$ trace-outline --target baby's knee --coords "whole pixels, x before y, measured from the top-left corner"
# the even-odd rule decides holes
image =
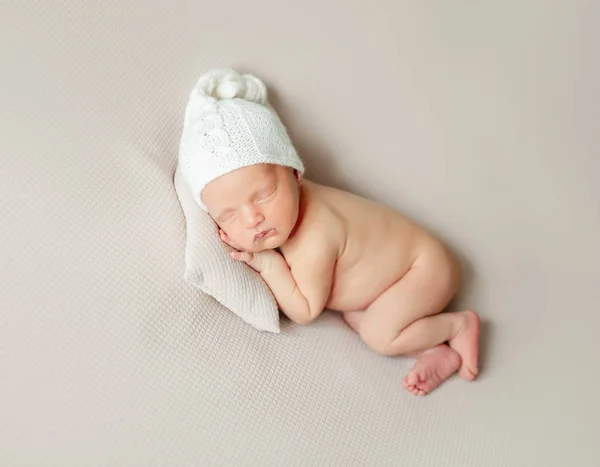
[[[450,273],[452,278],[452,285],[451,287],[454,293],[458,292],[462,284],[463,276],[463,270],[461,262],[455,254],[451,252],[449,252]]]
[[[444,300],[449,300],[459,291],[462,281],[462,265],[456,256],[445,246],[439,245],[438,250],[425,261],[431,272],[431,278],[430,293],[444,298]]]

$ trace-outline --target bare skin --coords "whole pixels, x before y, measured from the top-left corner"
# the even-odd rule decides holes
[[[272,290],[282,311],[295,323],[306,324],[317,318],[325,308],[342,312],[346,322],[374,352],[388,356],[415,356],[419,359],[404,380],[405,387],[415,395],[426,395],[456,371],[465,380],[473,380],[478,374],[479,317],[472,311],[442,312],[459,288],[461,277],[460,265],[448,249],[430,234],[399,213],[385,206],[344,191],[311,182],[284,167],[256,165],[234,171],[210,183],[203,192],[203,200],[220,228],[221,239],[233,248],[232,257],[248,264],[260,273]]]

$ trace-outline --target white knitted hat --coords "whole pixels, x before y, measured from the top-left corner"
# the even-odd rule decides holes
[[[271,163],[294,168],[303,174],[304,166],[295,149],[282,122],[267,102],[267,90],[263,82],[254,76],[247,74],[241,75],[232,69],[215,69],[201,76],[191,93],[185,114],[184,126],[180,146],[178,169],[191,189],[196,202],[206,211],[206,207],[201,198],[202,191],[207,184],[218,177],[239,168],[261,163]]]

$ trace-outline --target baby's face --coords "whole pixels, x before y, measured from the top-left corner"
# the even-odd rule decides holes
[[[293,172],[291,168],[267,164],[258,164],[236,170],[218,178],[209,183],[202,192],[202,199],[212,217],[234,243],[242,249],[256,252],[280,247],[289,237],[297,221],[299,209],[299,189],[302,176]]]

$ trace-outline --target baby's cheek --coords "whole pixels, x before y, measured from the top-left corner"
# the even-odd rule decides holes
[[[297,203],[292,202],[288,206],[286,212],[286,217],[288,221],[288,223],[292,226],[296,223],[298,215],[299,209],[299,207]]]
[[[243,249],[250,250],[253,245],[253,239],[249,238],[250,237],[246,234],[235,232],[233,237],[230,236],[233,240],[235,244],[241,246]]]

